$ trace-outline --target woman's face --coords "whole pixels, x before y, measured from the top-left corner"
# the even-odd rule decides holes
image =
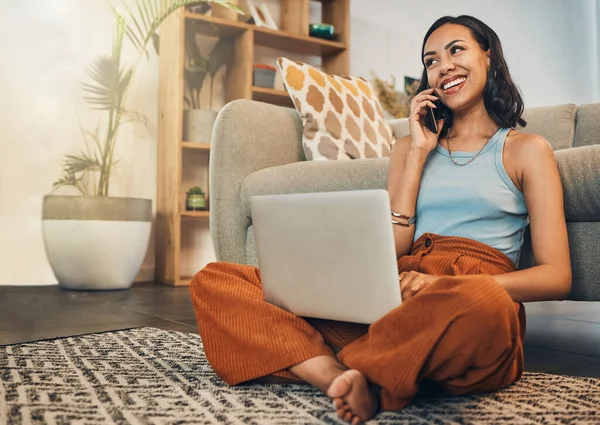
[[[441,101],[454,111],[466,108],[481,101],[483,97],[483,90],[485,85],[490,62],[489,57],[489,51],[483,51],[468,28],[461,25],[445,24],[433,32],[428,39],[425,45],[423,61],[426,67],[429,84],[437,92]]]

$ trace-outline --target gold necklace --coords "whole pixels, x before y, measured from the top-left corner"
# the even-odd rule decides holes
[[[464,166],[470,163],[476,159],[487,145],[489,142],[497,132],[497,130],[486,142],[482,147],[477,153],[476,155],[471,158],[471,159],[464,163],[458,163],[454,160],[452,156],[452,152],[450,147],[449,136],[447,132],[446,138],[448,146],[448,149],[451,160],[455,165],[460,166]]]

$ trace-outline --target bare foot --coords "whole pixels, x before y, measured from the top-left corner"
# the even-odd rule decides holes
[[[378,402],[376,397],[369,387],[367,380],[362,373],[357,370],[351,369],[345,371],[333,380],[327,391],[327,395],[333,400],[338,416],[345,421],[354,425],[368,420],[373,417],[378,406]]]

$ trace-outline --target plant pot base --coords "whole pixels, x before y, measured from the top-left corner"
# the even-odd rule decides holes
[[[99,291],[128,289],[133,283],[143,262],[147,250],[151,230],[152,204],[151,200],[121,198],[45,196],[42,229],[47,257],[60,287],[64,289]]]
[[[183,140],[191,142],[210,143],[214,123],[218,114],[217,112],[211,110],[195,109],[187,109],[183,111]]]
[[[43,220],[42,226],[49,260],[60,287],[73,290],[111,290],[128,289],[134,281],[145,255],[150,233],[151,222],[83,220]]]

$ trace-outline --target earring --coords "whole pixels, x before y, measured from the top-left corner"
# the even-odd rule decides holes
[[[497,76],[497,72],[495,69],[494,74],[494,78],[498,77]]]

